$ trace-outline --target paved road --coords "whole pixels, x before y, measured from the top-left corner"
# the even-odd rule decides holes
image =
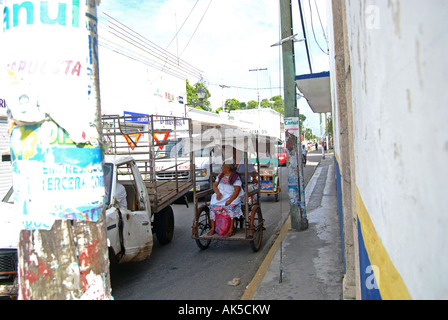
[[[184,205],[174,205],[175,219],[175,233],[173,241],[167,245],[161,247],[155,238],[153,252],[150,258],[142,262],[118,265],[111,269],[112,293],[115,300],[140,299],[169,300],[181,299],[186,300],[230,300],[240,299],[275,239],[289,211],[289,205],[287,197],[286,168],[281,168],[280,173],[282,190],[279,201],[275,202],[274,197],[263,195],[261,205],[266,229],[263,234],[263,241],[261,250],[254,254],[248,242],[226,241],[213,241],[208,249],[200,250],[191,236],[191,227],[193,219],[193,204],[188,208]],[[309,181],[321,157],[321,153],[313,151],[309,155],[308,165],[304,168],[305,182]],[[233,278],[239,278],[242,282],[237,286],[227,285]]]

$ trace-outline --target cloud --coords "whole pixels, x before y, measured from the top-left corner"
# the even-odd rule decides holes
[[[203,72],[208,88],[212,95],[210,100],[214,109],[218,108],[227,98],[235,98],[242,102],[257,100],[257,91],[260,91],[260,100],[284,93],[279,88],[283,83],[280,47],[270,47],[279,40],[280,24],[279,2],[274,0],[183,0],[169,0],[133,1],[108,0],[103,2],[99,8],[138,32],[156,44],[174,54]],[[306,51],[296,43],[296,54],[299,59],[296,63],[297,73],[308,73]],[[317,72],[320,64],[319,52],[315,51],[314,39],[309,39],[313,63],[313,71]],[[316,0],[321,16],[324,20],[325,0]],[[315,30],[320,30],[313,0],[311,1],[314,17]],[[253,68],[267,68],[267,71],[249,72]],[[294,13],[293,18],[296,24],[300,16]],[[181,27],[176,40],[172,41],[176,33]],[[223,89],[218,85],[225,85],[231,87]],[[192,84],[200,79],[189,79]],[[293,31],[301,34],[301,29]],[[297,7],[297,3],[293,1],[293,6]],[[315,35],[321,37],[321,31]],[[311,32],[307,37],[312,37]]]
[[[126,25],[137,31],[161,47],[176,55],[202,71],[212,94],[212,105],[215,109],[221,105],[223,92],[219,84],[241,88],[224,89],[225,98],[236,98],[241,101],[256,100],[257,75],[248,71],[252,68],[261,67],[270,69],[258,75],[260,88],[272,87],[280,87],[278,82],[279,56],[278,51],[269,46],[278,40],[279,28],[279,21],[278,2],[270,0],[247,1],[235,0],[214,0],[210,1],[182,0],[150,1],[130,1],[130,5],[116,0],[110,0],[101,5],[100,9],[111,15]],[[176,31],[182,26],[177,39],[172,41]],[[190,82],[195,82],[199,79],[191,79]],[[267,98],[272,96],[268,91]]]

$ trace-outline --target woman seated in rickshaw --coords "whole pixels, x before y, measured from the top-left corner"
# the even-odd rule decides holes
[[[229,237],[233,235],[234,220],[239,218],[244,215],[241,209],[242,201],[244,198],[244,192],[242,188],[242,182],[237,172],[232,159],[228,159],[221,166],[222,173],[219,174],[217,179],[213,185],[213,189],[215,192],[212,196],[210,204],[210,211],[211,229],[208,233],[208,235],[212,235],[216,232],[222,236]]]

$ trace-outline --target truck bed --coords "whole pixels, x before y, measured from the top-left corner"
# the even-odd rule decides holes
[[[177,181],[164,180],[160,181],[145,181],[146,188],[150,199],[153,212],[158,212],[167,206],[171,204],[176,200],[184,195],[193,188],[193,183],[190,181]]]

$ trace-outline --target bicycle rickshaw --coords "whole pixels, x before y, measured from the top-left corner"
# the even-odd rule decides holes
[[[276,203],[279,201],[279,193],[281,192],[279,174],[279,169],[278,160],[273,157],[266,157],[260,159],[260,164],[261,168],[260,175],[260,194],[274,195]]]
[[[212,240],[221,241],[242,241],[249,242],[253,251],[257,251],[261,248],[264,225],[264,221],[260,204],[260,187],[259,183],[251,183],[248,172],[248,169],[251,163],[248,156],[251,153],[256,155],[256,159],[255,168],[258,174],[258,181],[260,181],[260,169],[259,154],[264,153],[273,153],[277,139],[264,136],[250,134],[237,129],[223,128],[215,128],[204,131],[201,135],[196,137],[190,142],[190,146],[195,150],[209,147],[210,153],[210,188],[219,173],[222,162],[231,155],[235,161],[235,154],[239,152],[242,156],[242,161],[237,163],[244,164],[244,173],[240,173],[240,177],[243,183],[244,195],[244,200],[242,203],[243,218],[234,220],[234,234],[229,237],[224,237],[216,233],[212,235],[207,235],[211,228],[210,217],[210,203],[206,200],[214,192],[212,188],[204,191],[198,192],[193,189],[194,209],[195,215],[192,228],[192,237],[196,242],[200,249],[207,249]]]

